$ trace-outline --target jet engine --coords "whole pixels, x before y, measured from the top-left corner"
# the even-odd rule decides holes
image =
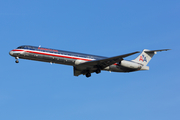
[[[140,64],[129,61],[122,60],[120,63],[121,66],[133,69],[140,69],[142,66]]]

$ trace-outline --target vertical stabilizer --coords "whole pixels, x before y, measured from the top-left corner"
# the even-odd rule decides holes
[[[154,55],[154,53],[155,55],[157,51],[158,52],[170,50],[171,49],[154,50],[152,50],[144,49],[142,52],[136,59],[132,60],[132,61],[142,64],[144,66],[146,66],[152,58]]]

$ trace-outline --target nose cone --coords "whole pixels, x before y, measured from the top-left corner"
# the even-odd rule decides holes
[[[8,53],[12,56],[13,55],[13,51],[11,51]]]

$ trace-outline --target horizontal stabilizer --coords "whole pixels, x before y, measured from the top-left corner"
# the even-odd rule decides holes
[[[171,50],[172,49],[163,49],[159,50],[155,50],[145,51],[144,52],[148,53],[159,52]]]
[[[152,58],[154,55],[155,54],[157,53],[155,52],[167,51],[171,49],[164,49],[156,50],[152,50],[144,49],[142,52],[136,59],[132,60],[133,61],[137,63],[142,64],[144,66],[146,66]]]

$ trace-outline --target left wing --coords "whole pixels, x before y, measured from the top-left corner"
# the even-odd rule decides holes
[[[88,70],[90,73],[94,72],[94,69],[101,69],[101,70],[105,68],[106,68],[106,67],[121,61],[122,60],[126,57],[134,54],[139,53],[139,51],[135,52],[127,54],[122,55],[109,58],[99,60],[95,60],[79,64],[80,65],[75,66],[74,71],[74,75],[77,76],[81,74],[85,74]]]

